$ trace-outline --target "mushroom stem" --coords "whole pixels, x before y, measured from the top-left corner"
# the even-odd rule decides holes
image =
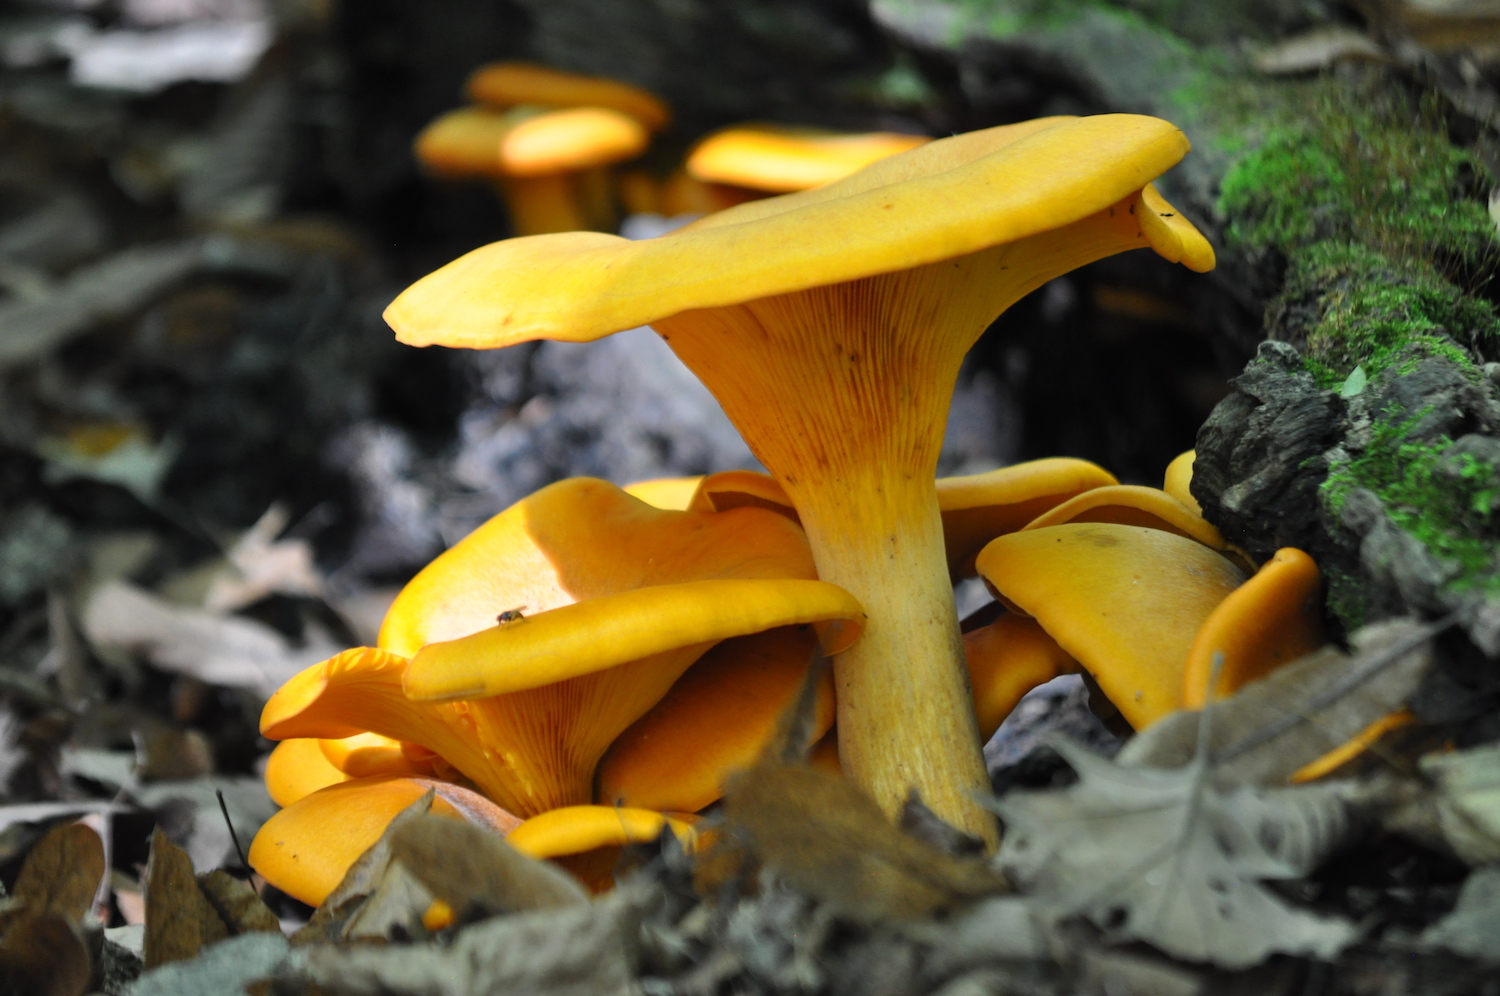
[[[521,235],[531,235],[584,230],[590,227],[574,188],[574,179],[570,174],[557,173],[537,176],[503,176],[497,180],[497,186],[505,202],[516,232]]]
[[[906,477],[898,472],[844,494],[826,495],[841,504],[837,510],[824,509],[816,498],[798,499],[803,522],[814,550],[820,577],[856,592],[869,617],[860,642],[833,658],[838,707],[839,753],[845,772],[889,813],[896,815],[913,786],[919,790],[924,803],[949,823],[994,845],[997,840],[995,823],[974,800],[987,783],[943,544],[941,522],[930,477]]]

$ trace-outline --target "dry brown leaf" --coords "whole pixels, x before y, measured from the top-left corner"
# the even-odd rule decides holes
[[[781,718],[777,732],[754,766],[731,777],[726,784],[724,807],[728,837],[803,893],[826,902],[838,914],[863,923],[918,919],[1010,888],[1004,879],[982,861],[950,855],[928,847],[893,824],[870,798],[845,779],[808,767],[803,760],[812,741],[817,689],[829,662],[819,654],[809,668],[797,698]],[[721,875],[727,848],[719,847],[705,857],[713,875]]]
[[[143,961],[147,971],[163,964],[195,957],[203,947],[229,937],[228,927],[198,885],[191,862],[186,852],[169,840],[158,826],[153,835],[143,884],[146,909],[146,919]]]
[[[446,903],[460,916],[506,913],[587,904],[588,896],[573,877],[557,867],[522,855],[496,834],[470,824],[429,814],[403,824],[391,837],[392,854],[438,899]]]
[[[204,607],[213,611],[230,611],[250,604],[270,594],[320,597],[323,589],[322,577],[316,568],[311,545],[303,539],[275,539],[288,525],[288,513],[282,505],[274,504],[225,553],[226,564],[213,575],[204,599]]]
[[[313,628],[304,646],[295,647],[279,632],[254,620],[174,605],[134,586],[117,580],[101,584],[88,599],[81,621],[84,634],[100,649],[141,653],[160,670],[193,677],[212,685],[253,688],[267,696],[303,669],[344,649]]]
[[[1253,66],[1260,72],[1276,75],[1316,72],[1344,60],[1384,61],[1388,59],[1383,49],[1364,32],[1342,25],[1322,25],[1286,39],[1256,53],[1252,59]]]
[[[232,933],[236,935],[257,931],[280,932],[280,921],[248,884],[219,869],[199,877],[198,883],[205,896]]]
[[[730,779],[724,802],[728,833],[801,892],[826,902],[844,917],[867,923],[922,918],[1007,889],[1006,881],[981,861],[952,856],[929,848],[893,825],[875,802],[844,779],[804,766],[764,761]]]
[[[24,916],[10,926],[0,943],[0,991],[37,996],[83,996],[88,990],[92,970],[89,952],[65,918],[50,913],[34,916]]]
[[[1216,777],[1228,783],[1280,784],[1297,770],[1347,742],[1377,720],[1405,706],[1431,663],[1430,641],[1447,623],[1420,625],[1407,620],[1394,620],[1365,627],[1351,637],[1356,651],[1351,657],[1329,646],[1283,666],[1264,679],[1245,686],[1234,695],[1209,707],[1212,733],[1209,747]],[[1180,711],[1163,718],[1128,742],[1116,759],[1124,767],[1177,768],[1189,763],[1196,755],[1200,712]]]
[[[323,945],[306,952],[307,977],[335,996],[470,996],[479,992],[523,996],[623,996],[635,992],[636,942],[640,927],[639,899],[622,887],[593,904],[497,917],[460,929],[449,946],[427,945],[395,946]]]
[[[393,859],[387,862],[380,880],[373,892],[364,900],[348,919],[339,935],[339,940],[387,940],[399,938],[424,936],[423,914],[433,905],[435,897],[401,862]]]
[[[13,893],[31,916],[57,916],[76,927],[91,907],[106,870],[103,844],[98,834],[85,824],[73,823],[52,828],[32,847],[17,878]]]
[[[1330,958],[1356,938],[1353,924],[1289,906],[1261,882],[1303,877],[1353,832],[1338,782],[1287,788],[1221,787],[1213,782],[1203,756],[1174,770],[1125,767],[1073,743],[1057,739],[1053,745],[1080,777],[1076,784],[1058,790],[1014,790],[991,804],[1007,824],[999,864],[1057,920],[1082,915],[1100,927],[1111,941],[1142,940],[1177,958],[1235,968],[1250,967],[1279,952]]]

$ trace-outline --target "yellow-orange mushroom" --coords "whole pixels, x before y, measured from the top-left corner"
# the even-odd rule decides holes
[[[507,842],[520,852],[534,858],[554,860],[572,873],[594,892],[605,891],[613,882],[613,876],[622,848],[630,844],[650,843],[669,828],[688,851],[697,847],[696,818],[685,814],[670,815],[638,808],[586,805],[554,809],[527,820],[507,835]]]
[[[1071,523],[1015,532],[992,541],[977,557],[977,568],[1002,601],[1036,620],[1057,643],[1090,674],[1127,721],[1138,730],[1181,706],[1183,676],[1190,647],[1208,615],[1245,580],[1243,573],[1228,560],[1200,543],[1162,530],[1108,523]]]
[[[814,190],[739,205],[661,237],[636,242],[585,233],[511,240],[478,249],[409,287],[385,313],[402,342],[493,348],[539,338],[584,342],[649,322],[703,381],[793,502],[813,550],[819,578],[849,590],[870,614],[863,638],[834,662],[841,757],[852,778],[894,814],[914,787],[941,817],[967,831],[994,839],[993,821],[973,799],[986,780],[969,697],[934,478],[949,400],[963,354],[1001,310],[1058,274],[1119,251],[1147,247],[1201,271],[1213,266],[1213,252],[1201,235],[1148,184],[1188,151],[1182,132],[1164,121],[1129,114],[1043,119],[935,140]]]
[[[456,784],[434,779],[378,776],[340,783],[307,795],[273,815],[254,838],[248,856],[249,864],[266,880],[293,897],[316,907],[340,882],[354,862],[380,838],[395,816],[430,790],[435,793],[432,813],[467,821],[505,835],[522,822],[477,793]]]
[[[1189,651],[1183,676],[1182,707],[1198,710],[1213,699],[1233,694],[1236,690],[1328,642],[1322,622],[1321,575],[1315,562],[1304,551],[1284,547],[1214,609],[1199,631]],[[1215,660],[1222,655],[1218,684],[1212,692],[1208,689]]]

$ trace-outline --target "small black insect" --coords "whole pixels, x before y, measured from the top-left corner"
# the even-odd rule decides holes
[[[523,611],[527,606],[523,605],[515,608],[504,610],[497,615],[497,623],[503,626],[512,623],[523,621],[525,617]]]

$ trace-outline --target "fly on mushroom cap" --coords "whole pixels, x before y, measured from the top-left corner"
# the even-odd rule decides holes
[[[994,839],[993,821],[972,798],[987,783],[967,691],[934,480],[949,399],[963,354],[1001,311],[1051,278],[1104,256],[1144,246],[1200,271],[1212,267],[1213,252],[1202,236],[1147,185],[1188,151],[1185,136],[1168,122],[1131,114],[1075,119],[1044,119],[932,141],[821,188],[733,207],[666,236],[634,242],[588,232],[503,242],[473,251],[407,289],[385,313],[402,342],[491,348],[543,337],[582,342],[649,322],[716,396],[749,445],[790,496],[811,543],[820,578],[845,588],[865,605],[870,622],[859,645],[835,659],[841,756],[852,777],[894,815],[914,786],[938,815],[967,831]]]
[[[854,134],[759,124],[729,127],[703,138],[691,151],[685,163],[686,172],[697,180],[777,193],[800,191],[835,181],[879,160],[929,142],[929,137],[885,132]]]
[[[1140,729],[1181,705],[1182,676],[1194,637],[1214,609],[1244,581],[1244,574],[1227,559],[1198,542],[1161,530],[1107,523],[1072,523],[1010,533],[991,542],[977,557],[978,570],[1003,602],[1034,618],[1061,647],[1094,677],[1101,689],[1134,728]]]
[[[719,640],[784,625],[812,623],[836,649],[857,636],[862,615],[851,595],[816,579],[801,530],[782,516],[750,508],[726,513],[671,512],[652,508],[602,480],[574,479],[550,485],[497,516],[430,564],[396,598],[381,630],[380,648],[349,651],[297,675],[271,698],[262,715],[262,732],[269,737],[344,737],[367,730],[426,748],[445,760],[506,809],[524,817],[556,806],[590,801],[596,761],[618,734],[654,704],[697,657]],[[529,605],[524,621],[497,626],[496,609]],[[419,701],[468,697],[468,702]]]

